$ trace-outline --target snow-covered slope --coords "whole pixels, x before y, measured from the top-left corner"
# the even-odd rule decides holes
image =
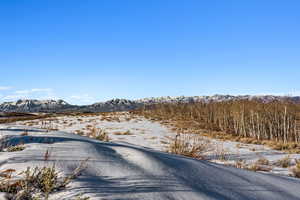
[[[78,194],[83,194],[92,197],[91,199],[124,200],[141,200],[145,199],[150,200],[164,200],[168,199],[177,200],[224,199],[238,200],[242,199],[247,200],[262,200],[266,199],[279,200],[285,199],[294,200],[300,199],[300,179],[270,175],[252,172],[224,166],[207,162],[169,154],[127,144],[115,143],[106,143],[80,136],[63,132],[51,132],[47,133],[40,130],[30,130],[28,136],[19,135],[24,127],[15,127],[1,126],[1,145],[8,145],[22,141],[26,146],[25,150],[18,152],[0,152],[0,170],[9,169],[23,170],[28,166],[38,166],[51,165],[55,162],[57,167],[64,173],[69,174],[80,161],[90,158],[88,162],[88,167],[78,179],[74,180],[66,190],[52,195],[50,199],[72,199]],[[51,156],[49,161],[43,161],[43,155],[47,149],[51,151]]]
[[[72,107],[72,105],[71,105],[66,102],[62,100],[19,100],[15,102],[5,102],[1,104],[0,105],[0,111],[5,112],[49,112]]]
[[[119,111],[124,111],[133,110],[139,108],[142,104],[135,101],[133,101],[125,99],[111,99],[113,100],[108,100],[110,101],[96,103],[88,106],[86,106],[87,111],[100,111],[104,112]]]

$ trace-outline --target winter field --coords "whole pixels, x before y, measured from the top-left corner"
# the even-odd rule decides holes
[[[18,174],[28,167],[44,166],[51,167],[55,162],[55,168],[59,171],[58,179],[75,174],[65,187],[55,189],[49,193],[49,199],[102,199],[128,199],[132,200],[145,199],[294,199],[300,199],[300,179],[292,177],[296,162],[300,158],[300,154],[289,154],[271,149],[263,145],[245,144],[237,142],[223,141],[186,133],[179,137],[187,139],[191,142],[198,142],[202,144],[198,159],[165,153],[171,152],[175,139],[180,136],[169,126],[161,124],[127,112],[86,115],[68,115],[49,118],[15,122],[7,124],[0,124],[0,139],[1,143],[0,162],[0,174],[11,182],[19,180],[22,175]],[[30,191],[43,197],[43,191]]]

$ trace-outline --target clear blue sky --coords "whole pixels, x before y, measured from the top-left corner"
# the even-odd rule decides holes
[[[0,5],[0,74],[0,101],[8,101],[20,98],[62,98],[72,103],[83,104],[115,98],[127,98],[131,99],[154,96],[163,96],[227,94],[283,94],[300,95],[300,1],[296,0],[234,0],[131,0],[11,0],[1,0]]]

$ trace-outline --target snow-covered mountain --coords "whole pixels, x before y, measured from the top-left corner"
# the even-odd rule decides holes
[[[54,112],[58,110],[70,108],[75,107],[62,100],[37,100],[27,99],[25,100],[19,100],[15,102],[5,102],[1,104],[0,105],[0,111],[5,112]]]
[[[88,111],[107,112],[116,111],[124,111],[133,110],[143,106],[143,104],[136,101],[129,100],[125,99],[114,99],[104,102],[99,102],[85,107],[85,109]]]
[[[99,112],[124,111],[133,110],[141,107],[145,105],[149,105],[161,103],[182,103],[205,102],[217,102],[233,100],[251,100],[255,99],[264,102],[276,101],[289,100],[295,103],[300,103],[300,97],[298,96],[288,97],[290,96],[279,96],[267,95],[257,96],[245,95],[241,96],[223,95],[214,95],[212,96],[190,96],[188,97],[184,96],[174,97],[166,96],[168,97],[147,98],[135,100],[121,99],[114,99],[104,102],[100,102],[89,105],[81,106],[68,104],[68,103],[62,100],[19,100],[15,102],[5,102],[0,105],[0,112],[64,112],[68,111]]]
[[[284,96],[264,95],[257,95],[253,96],[249,95],[241,95],[237,96],[229,95],[214,95],[212,96],[188,96],[170,97],[170,96],[154,98],[148,98],[140,99],[135,102],[138,102],[144,104],[168,103],[183,103],[204,102],[217,102],[233,100],[259,100],[263,102],[280,101],[285,100],[289,100],[296,103],[300,103],[300,97],[298,96],[294,96],[292,97],[288,96]]]

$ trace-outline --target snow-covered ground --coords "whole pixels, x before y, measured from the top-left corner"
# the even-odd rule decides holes
[[[48,120],[47,119],[26,121],[20,121],[13,124],[21,125],[32,126],[30,127],[49,129],[54,129],[71,133],[75,133],[83,135],[88,135],[92,128],[97,128],[103,130],[109,135],[110,141],[115,142],[125,142],[162,151],[165,151],[167,143],[170,139],[174,137],[174,133],[170,130],[162,126],[156,122],[152,122],[146,119],[142,118],[132,117],[129,113],[125,112],[121,112],[113,115],[104,116],[100,115],[94,116],[66,116],[58,117]]]
[[[164,126],[157,122],[150,121],[142,117],[129,114],[128,112],[120,112],[103,115],[89,116],[64,116],[58,117],[48,120],[36,120],[14,123],[17,125],[24,125],[37,128],[56,129],[62,131],[73,133],[78,133],[84,135],[88,135],[92,128],[98,128],[103,130],[108,134],[110,141],[127,143],[162,151],[166,151],[170,140],[176,136],[176,134],[170,127]],[[300,154],[289,154],[279,151],[273,150],[263,145],[245,144],[237,142],[223,141],[207,138],[211,142],[213,149],[205,153],[207,159],[212,162],[229,165],[236,165],[236,163],[242,161],[247,166],[254,165],[257,160],[262,159],[267,159],[269,162],[267,166],[261,166],[271,173],[286,175],[292,175],[291,168],[293,168],[295,164],[295,159],[300,159]],[[284,159],[290,160],[290,166],[286,167],[281,167],[278,162]]]
[[[59,131],[47,132],[43,130],[20,125],[5,125],[1,124],[0,131],[1,145],[9,145],[21,142],[27,147],[22,151],[14,152],[0,152],[0,170],[14,169],[18,172],[24,170],[29,166],[50,166],[54,163],[61,173],[68,174],[82,161],[89,158],[88,166],[78,178],[73,181],[65,190],[52,194],[49,199],[75,199],[76,195],[81,194],[92,199],[121,200],[164,200],[168,199],[181,200],[218,199],[250,199],[270,199],[274,200],[291,199],[300,199],[300,179],[290,177],[257,173],[226,166],[206,161],[177,156],[131,144],[104,142],[70,133]],[[47,150],[51,152],[48,160],[44,161],[44,155]],[[23,134],[26,128],[28,135]]]

